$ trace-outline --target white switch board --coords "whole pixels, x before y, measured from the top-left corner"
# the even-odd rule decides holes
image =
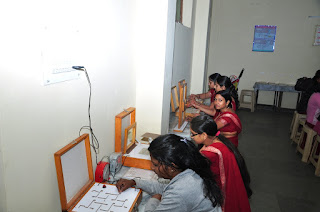
[[[59,73],[49,74],[48,75],[44,77],[44,85],[50,85],[50,84],[62,82],[72,80],[79,79],[81,74],[80,71],[76,71],[75,69],[75,71],[71,71]]]

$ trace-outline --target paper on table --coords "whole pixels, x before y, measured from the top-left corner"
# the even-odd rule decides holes
[[[132,179],[137,178],[145,180],[157,180],[158,178],[157,174],[153,171],[149,170],[141,169],[133,167],[131,167],[123,176],[122,178],[128,179]]]
[[[152,139],[153,140],[159,136],[159,134],[150,133],[146,133],[141,136],[141,141],[150,143],[151,141],[152,143]]]
[[[149,144],[145,144],[139,143],[141,144],[137,144],[137,145],[130,153],[125,155],[125,156],[129,157],[142,159],[151,160],[150,155],[147,151],[147,150],[149,146]]]

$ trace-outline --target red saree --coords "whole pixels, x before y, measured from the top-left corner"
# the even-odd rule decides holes
[[[215,101],[214,100],[216,93],[214,89],[210,89],[211,97],[211,103]]]
[[[219,113],[218,116],[215,117],[215,122],[222,122],[224,125],[225,126],[218,130],[220,130],[222,134],[223,135],[229,139],[237,148],[238,144],[238,135],[241,131],[242,130],[242,126],[241,122],[239,118],[235,113],[227,112],[222,112],[224,113]]]
[[[235,112],[236,110],[236,104],[234,100],[233,99],[231,103],[232,104],[232,108]],[[214,121],[217,117],[218,116],[220,115],[220,110],[217,110],[214,116],[213,117]]]
[[[214,173],[216,181],[219,185],[223,193],[225,198],[224,203],[222,207],[224,212],[249,212],[251,211],[249,202],[246,191],[239,168],[233,153],[221,142],[216,142],[207,147],[204,147],[199,151],[212,162],[211,167],[211,171]]]

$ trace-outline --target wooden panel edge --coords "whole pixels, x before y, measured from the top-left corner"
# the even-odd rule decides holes
[[[142,197],[142,191],[140,188],[138,194],[136,197],[129,211],[130,212],[132,212],[135,206],[137,205],[137,206],[141,203]]]
[[[144,169],[151,170],[151,161],[149,160],[137,158],[127,157],[128,156],[123,156],[122,158],[123,164],[124,166],[133,167]]]

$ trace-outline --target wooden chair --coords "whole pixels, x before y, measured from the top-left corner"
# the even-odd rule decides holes
[[[317,135],[313,145],[309,160],[310,160],[310,161],[315,167],[315,174],[316,176],[320,176],[320,162],[319,158],[320,146],[320,136],[318,135]]]
[[[303,125],[300,137],[296,149],[298,152],[302,153],[302,162],[303,162],[307,163],[309,159],[310,154],[312,145],[314,140],[314,138],[317,134],[316,132],[305,124],[303,124]],[[304,148],[303,146],[304,143]]]

